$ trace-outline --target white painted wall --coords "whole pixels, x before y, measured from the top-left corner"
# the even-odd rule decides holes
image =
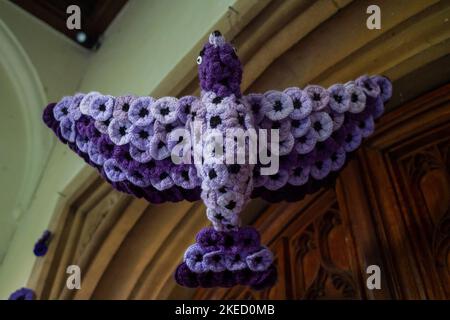
[[[0,0],[0,17],[13,32],[29,56],[39,75],[49,101],[56,100],[66,94],[71,94],[77,91],[89,91],[94,90],[116,95],[129,92],[142,95],[150,93],[192,47],[194,43],[205,37],[206,32],[226,13],[228,7],[235,0],[164,0],[131,0],[122,11],[107,31],[101,48],[95,53],[90,52],[69,41],[63,36],[5,0]],[[47,226],[54,211],[59,194],[84,167],[84,163],[64,145],[57,143],[52,152],[38,188],[30,207],[20,220],[0,269],[0,298],[7,298],[12,291],[26,284],[35,259],[32,252],[33,244]],[[4,191],[8,184],[0,181],[0,192]]]

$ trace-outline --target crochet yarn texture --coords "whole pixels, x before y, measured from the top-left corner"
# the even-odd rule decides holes
[[[189,287],[230,287],[238,284],[247,285],[259,290],[272,286],[277,278],[273,255],[268,248],[261,245],[258,231],[250,227],[241,227],[240,215],[250,198],[260,197],[271,202],[300,200],[305,195],[332,184],[349,157],[374,130],[374,122],[383,112],[385,103],[392,95],[391,81],[382,76],[363,76],[344,84],[335,84],[328,88],[310,84],[302,89],[293,86],[282,91],[271,90],[265,93],[241,94],[242,66],[234,49],[216,30],[210,36],[197,59],[202,96],[166,97],[158,98],[129,95],[115,97],[96,92],[80,93],[62,98],[59,102],[50,104],[44,109],[43,120],[59,139],[97,170],[115,189],[155,203],[186,200],[191,201],[202,199],[206,206],[206,215],[213,225],[198,232],[195,244],[189,247],[175,273],[176,283]],[[279,157],[279,169],[271,175],[263,175],[266,164],[236,161],[231,164],[223,155],[236,148],[236,140],[226,140],[221,148],[222,155],[217,155],[216,136],[230,133],[234,135],[253,129],[278,129],[279,137],[278,150],[267,150]],[[201,144],[203,151],[199,161],[193,161],[197,153],[187,153],[189,161],[173,162],[171,155],[176,154],[181,157],[195,142],[195,134],[186,139],[179,136],[179,128],[191,131],[196,123],[200,123]],[[247,139],[243,143],[244,150],[249,150],[249,143]]]

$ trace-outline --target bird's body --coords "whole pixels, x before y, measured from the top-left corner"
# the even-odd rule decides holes
[[[106,180],[119,190],[155,203],[184,200],[194,201],[201,198],[207,207],[206,212],[214,227],[200,230],[194,244],[186,251],[183,262],[178,266],[175,277],[179,284],[190,287],[232,286],[238,284],[251,286],[258,290],[275,284],[276,274],[273,254],[261,244],[258,232],[253,228],[240,226],[240,214],[251,197],[261,197],[270,201],[297,200],[331,182],[344,165],[349,154],[359,147],[363,138],[367,137],[374,131],[374,120],[382,114],[384,104],[392,94],[391,82],[382,76],[364,76],[344,84],[337,84],[326,89],[312,84],[304,88],[291,87],[282,91],[270,90],[263,94],[242,94],[240,88],[242,73],[242,66],[234,49],[216,30],[210,36],[198,58],[201,96],[165,97],[159,98],[130,96],[114,97],[94,92],[66,97],[56,104],[51,104],[45,109],[43,119],[57,136],[89,164],[97,169]],[[276,172],[267,172],[268,163],[261,160],[262,151],[277,160]],[[188,133],[188,139],[181,139],[180,130]],[[266,151],[260,149],[268,139]],[[266,135],[256,135],[260,130]],[[257,151],[251,146],[258,145]]]

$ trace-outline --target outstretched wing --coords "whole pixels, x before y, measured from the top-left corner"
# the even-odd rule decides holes
[[[106,181],[118,190],[143,198],[153,203],[185,200],[194,201],[200,199],[200,182],[194,164],[174,164],[170,157],[172,149],[181,141],[176,129],[185,128],[189,123],[200,103],[196,97],[186,96],[180,99],[166,97],[156,100],[150,97],[123,96],[117,97],[92,92],[87,94],[80,93],[73,96],[64,97],[61,101],[48,105],[44,111],[43,119],[47,126],[51,128],[59,139],[66,144],[89,164],[98,170]],[[180,147],[180,157],[183,151]]]
[[[275,174],[267,176],[261,175],[262,164],[256,165],[254,171],[254,189],[251,197],[261,197],[270,202],[286,201],[296,201],[324,186],[332,185],[338,173],[346,163],[352,153],[360,146],[362,139],[371,135],[374,129],[374,121],[384,112],[384,103],[391,97],[392,91],[391,81],[382,76],[362,76],[356,80],[343,84],[335,84],[327,89],[314,85],[307,86],[303,90],[295,87],[281,91],[270,91],[264,94],[249,94],[245,98],[253,112],[257,129],[279,129],[280,142],[279,147],[279,156],[280,170]]]

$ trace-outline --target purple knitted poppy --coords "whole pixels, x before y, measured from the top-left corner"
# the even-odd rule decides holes
[[[205,253],[201,246],[197,244],[192,244],[186,251],[184,255],[184,261],[191,271],[195,272],[196,273],[200,273],[209,270],[205,268],[203,261],[203,257]]]
[[[129,150],[130,146],[129,144],[127,144],[120,146],[116,146],[114,147],[113,156],[112,156],[119,164],[123,170],[127,170],[129,166],[133,161],[133,159],[130,154]]]
[[[136,98],[134,95],[127,95],[125,96],[120,96],[116,98],[115,103],[113,109],[113,117],[116,119],[128,119],[128,114],[130,107],[132,103]]]
[[[289,178],[289,173],[285,170],[280,168],[278,172],[276,174],[272,175],[269,176],[266,182],[265,187],[270,190],[276,190],[284,186],[287,182]]]
[[[323,141],[330,137],[333,131],[333,122],[329,115],[325,112],[315,112],[310,116],[311,122],[311,131],[316,137],[317,141]]]
[[[98,140],[97,142],[98,150],[102,155],[103,157],[107,158],[111,158],[113,155],[114,150],[115,146],[113,142],[111,140],[107,135],[102,135]]]
[[[314,148],[317,141],[317,135],[315,131],[311,129],[310,129],[305,135],[298,138],[295,147],[294,147],[296,151],[300,154],[305,154],[310,152]]]
[[[150,145],[150,153],[152,157],[153,158],[157,160],[162,160],[168,158],[170,155],[170,151],[165,140],[165,136],[164,136],[160,134],[156,134],[151,138]]]
[[[341,169],[345,163],[346,159],[346,153],[343,147],[338,148],[335,152],[334,151],[330,157],[331,163],[331,170],[333,171],[337,171]]]
[[[244,198],[243,194],[232,191],[228,191],[225,193],[220,195],[217,200],[218,209],[222,213],[226,215],[231,215],[234,213],[240,212],[241,211],[244,204]]]
[[[81,93],[77,93],[79,94],[74,95],[71,103],[69,107],[69,113],[70,117],[74,120],[79,120],[82,114],[80,110],[80,103],[82,99],[83,99],[85,95]]]
[[[114,104],[114,99],[112,96],[106,95],[97,95],[92,98],[92,99],[90,103],[89,110],[89,114],[96,120],[100,121],[104,121],[110,118],[112,115]]]
[[[205,252],[209,252],[216,251],[220,248],[218,247],[222,237],[222,233],[221,233],[210,227],[206,227],[208,228],[204,228],[197,234],[196,239],[196,241],[202,248]]]
[[[374,131],[375,127],[375,125],[374,120],[372,116],[369,116],[362,119],[358,119],[356,123],[357,127],[360,129],[362,137],[365,138],[369,137]]]
[[[340,84],[335,84],[328,88],[329,96],[330,96],[329,103],[330,108],[334,111],[338,113],[343,113],[349,110],[350,104],[350,96],[346,89],[344,85]]]
[[[225,266],[227,270],[234,271],[246,269],[247,265],[245,260],[245,256],[244,258],[241,253],[237,252],[238,253],[229,253],[225,254]]]
[[[249,269],[253,271],[263,271],[269,268],[273,261],[273,256],[272,252],[268,249],[266,248],[262,248],[262,249],[246,257],[246,261]]]
[[[119,162],[112,158],[107,160],[106,160],[103,165],[103,169],[105,173],[108,178],[109,179],[114,182],[122,181],[126,179],[126,174],[124,170],[120,166]]]
[[[64,97],[54,106],[53,111],[54,117],[56,120],[61,122],[65,118],[69,117],[69,110],[73,100],[73,97],[69,96],[65,96],[67,97]]]
[[[94,91],[92,92],[90,92],[85,95],[80,102],[79,109],[80,107],[80,112],[85,115],[90,115],[90,106],[93,99],[101,93]]]
[[[185,189],[192,189],[201,184],[201,180],[197,175],[197,171],[193,165],[179,165],[174,167],[174,168],[170,173],[175,185],[179,186]]]
[[[134,126],[131,128],[130,137],[130,141],[132,145],[142,150],[149,150],[154,132],[153,124],[148,124],[150,125],[142,126]]]
[[[165,190],[171,188],[174,184],[174,182],[171,177],[169,173],[169,171],[165,166],[161,164],[156,166],[155,175],[156,176],[151,177],[151,182],[153,186],[154,187],[158,190],[160,191]]]
[[[41,236],[35,244],[33,251],[34,255],[38,257],[44,256],[47,252],[48,251],[48,247],[51,236],[51,232],[47,230],[41,235]]]
[[[149,149],[143,150],[138,148],[133,145],[130,145],[129,151],[130,155],[134,160],[138,162],[143,163],[149,162],[152,158],[151,157],[150,151]]]
[[[192,106],[194,103],[198,103],[198,98],[194,96],[184,96],[178,100],[177,115],[179,120],[184,124],[187,122],[189,114],[190,114],[192,110]]]
[[[377,83],[371,79],[368,75],[364,75],[356,79],[355,83],[363,89],[367,97],[371,98],[375,98],[379,96],[380,94],[380,89]]]
[[[130,106],[128,113],[128,118],[131,122],[137,126],[145,126],[151,124],[154,120],[152,115],[151,106],[154,102],[154,99],[151,97],[140,97],[135,99],[134,99]]]
[[[98,147],[97,143],[93,141],[90,141],[88,144],[88,155],[90,160],[97,165],[103,165],[103,164],[106,159],[99,150]]]
[[[248,227],[241,227],[238,231],[236,237],[236,244],[240,246],[241,250],[244,252],[253,252],[257,250],[260,246],[260,234],[255,228],[247,226]]]
[[[346,152],[351,152],[357,149],[361,143],[362,139],[361,131],[360,130],[357,126],[353,125],[349,125],[347,134],[345,135],[344,148]]]
[[[293,136],[293,137],[298,138],[306,134],[310,128],[311,126],[311,121],[310,117],[307,117],[299,120],[295,119],[291,120],[291,132]]]
[[[291,97],[293,104],[293,110],[289,116],[293,119],[298,120],[307,118],[310,114],[312,110],[313,104],[311,99],[308,94],[296,87],[291,87],[284,90],[284,92]]]
[[[9,296],[8,300],[35,300],[35,294],[33,290],[31,289],[22,287],[14,292]]]
[[[203,183],[210,188],[219,188],[225,184],[228,180],[228,167],[224,164],[209,164],[207,163],[202,166],[201,176],[203,177]]]
[[[330,98],[329,95],[328,91],[323,88],[323,87],[315,85],[308,85],[308,86],[304,88],[304,92],[308,95],[312,102],[312,110],[315,111],[319,111],[325,108],[328,104]]]
[[[380,98],[381,96],[383,102],[386,102],[391,98],[392,94],[392,83],[386,77],[377,75],[371,77],[371,80],[379,86],[380,90]]]
[[[354,113],[358,113],[363,111],[366,105],[366,96],[364,93],[363,89],[358,86],[355,83],[351,82],[345,85],[345,88],[347,92],[350,97],[349,112]]]
[[[126,171],[126,177],[128,181],[139,187],[143,188],[147,187],[151,185],[150,176],[146,174],[145,173],[145,166],[138,162],[134,161],[132,162],[131,162],[127,170]]]
[[[298,186],[306,184],[309,178],[310,170],[310,166],[298,166],[296,167],[292,167],[290,171],[288,183],[292,185]]]
[[[131,122],[124,118],[120,119],[116,118],[112,119],[108,127],[108,133],[111,140],[117,145],[122,145],[126,144],[130,142],[132,136],[132,132],[133,128]]]
[[[108,134],[108,129],[109,125],[111,122],[112,118],[110,118],[104,121],[95,120],[94,125],[97,130],[101,133],[104,134]]]
[[[245,103],[247,104],[253,115],[255,123],[258,124],[262,121],[264,117],[265,111],[263,107],[270,104],[267,100],[267,98],[263,95],[265,94],[250,94],[245,97]]]
[[[279,136],[280,140],[284,138],[290,134],[291,130],[291,119],[287,118],[284,119],[279,121],[273,121],[267,118],[264,118],[262,122],[260,124],[260,129],[263,129],[268,130],[267,135],[267,136],[270,140],[271,133],[270,132],[271,129],[275,129],[279,130]]]
[[[175,279],[177,283],[181,285],[189,288],[193,288],[198,287],[199,283],[198,284],[197,276],[194,272],[190,270],[186,263],[181,263],[177,268],[175,272]]]
[[[76,134],[75,122],[69,117],[65,117],[60,121],[61,134],[63,138],[70,142],[75,142]]]
[[[205,270],[209,270],[215,272],[220,272],[226,270],[224,255],[221,251],[212,251],[214,252],[210,252],[203,255],[203,265],[205,269]]]
[[[286,118],[291,114],[294,109],[292,100],[290,96],[282,92],[273,90],[265,93],[264,95],[267,99],[263,107],[266,117],[273,121],[279,121]]]
[[[292,134],[289,134],[281,140],[279,142],[279,146],[278,153],[280,156],[289,155],[294,146],[295,142],[295,140]],[[270,150],[274,153],[272,154],[277,154],[271,149]]]
[[[84,153],[88,153],[89,144],[89,140],[87,136],[79,135],[77,135],[76,138],[75,143],[76,141],[76,145],[80,151]]]
[[[170,97],[164,97],[157,100],[152,104],[151,108],[154,119],[164,124],[172,123],[177,119],[178,101],[176,98]]]
[[[333,122],[333,131],[340,129],[343,124],[345,119],[345,115],[343,113],[339,113],[332,110],[331,109],[328,113],[328,114]]]
[[[329,159],[326,159],[322,160],[318,160],[311,166],[311,170],[310,175],[317,180],[323,179],[325,177],[330,173],[331,169],[332,161]]]

